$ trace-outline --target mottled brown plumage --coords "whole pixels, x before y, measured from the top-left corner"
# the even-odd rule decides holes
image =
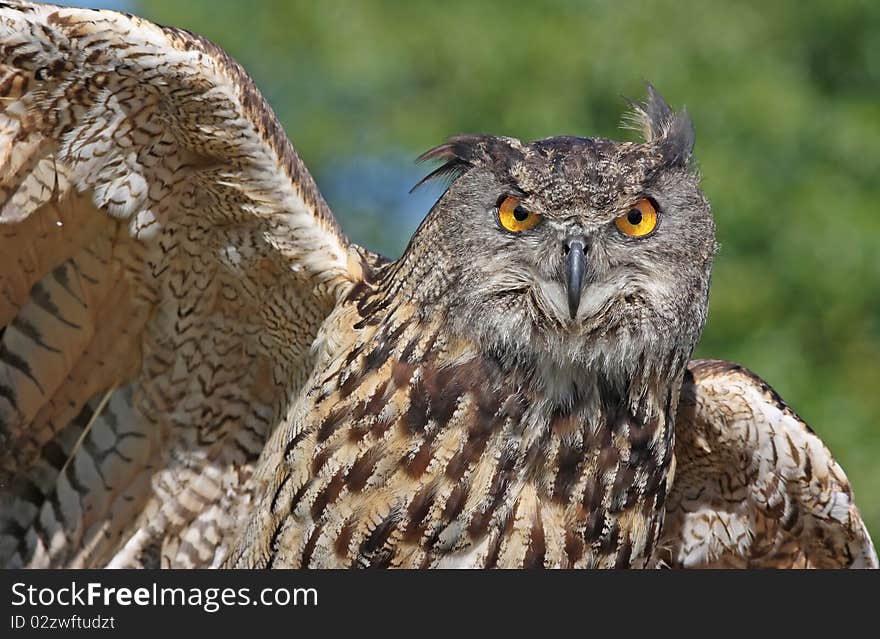
[[[452,182],[397,261],[390,262],[348,242],[268,107],[242,69],[217,47],[190,33],[115,13],[6,1],[0,4],[0,550],[0,563],[11,566],[606,567],[647,566],[876,566],[877,560],[843,473],[816,437],[761,380],[730,363],[688,362],[705,320],[715,229],[692,162],[693,130],[685,112],[674,113],[655,92],[633,110],[645,142],[557,137],[528,144],[492,136],[458,136],[426,154]],[[643,237],[625,237],[614,222],[647,196],[660,208],[658,227]],[[499,201],[510,196],[542,221],[516,234],[499,225]]]
[[[877,567],[877,557],[853,500],[852,492],[843,470],[813,431],[757,376],[737,364],[714,360],[691,361],[683,386],[676,428],[676,453],[677,467],[672,490],[667,501],[667,515],[655,561],[677,567],[796,568]]]
[[[6,2],[0,13],[2,76],[0,211],[0,321],[5,327],[0,365],[0,470],[4,487],[2,557],[10,564],[79,566],[121,564],[208,565],[247,501],[249,474],[277,417],[305,377],[311,361],[309,349],[319,326],[352,276],[347,262],[371,258],[345,241],[319,193],[268,108],[242,70],[216,47],[184,32],[116,14]]]

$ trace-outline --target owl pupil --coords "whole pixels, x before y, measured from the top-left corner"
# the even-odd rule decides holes
[[[529,216],[529,212],[521,206],[517,206],[513,212],[514,217],[516,220],[521,222],[526,220]]]
[[[637,209],[631,209],[627,214],[627,220],[631,225],[636,226],[640,224],[642,220],[642,213]]]

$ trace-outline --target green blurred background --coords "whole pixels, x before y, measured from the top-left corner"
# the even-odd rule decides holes
[[[880,1],[827,1],[575,2],[514,3],[505,1],[219,2],[208,0],[107,0],[82,4],[121,8],[161,23],[187,28],[215,41],[243,64],[267,97],[351,238],[396,258],[439,191],[407,192],[425,171],[411,162],[419,153],[454,133],[477,132],[511,135],[528,140],[560,134],[633,138],[618,127],[625,105],[622,95],[640,98],[649,79],[675,107],[687,105],[697,129],[697,157],[716,218],[721,249],[716,260],[708,324],[697,356],[733,359],[760,373],[826,441],[853,482],[857,500],[876,540],[880,533],[880,254]]]

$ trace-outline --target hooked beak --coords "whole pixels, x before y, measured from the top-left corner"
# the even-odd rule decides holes
[[[585,272],[585,241],[579,238],[566,241],[564,246],[565,256],[565,271],[568,306],[571,318],[575,319],[580,302]]]

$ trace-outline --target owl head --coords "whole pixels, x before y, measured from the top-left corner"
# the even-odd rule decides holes
[[[489,351],[509,358],[550,360],[562,366],[601,364],[626,374],[652,363],[645,358],[687,362],[705,322],[712,259],[716,244],[713,219],[692,159],[694,131],[686,111],[675,113],[650,85],[645,102],[633,105],[633,117],[643,131],[644,142],[618,142],[600,138],[554,137],[526,144],[510,137],[458,136],[424,154],[422,160],[440,160],[444,164],[427,177],[450,177],[450,184],[414,236],[401,263],[420,265],[415,290],[428,313],[440,306],[456,329],[473,337]]]

